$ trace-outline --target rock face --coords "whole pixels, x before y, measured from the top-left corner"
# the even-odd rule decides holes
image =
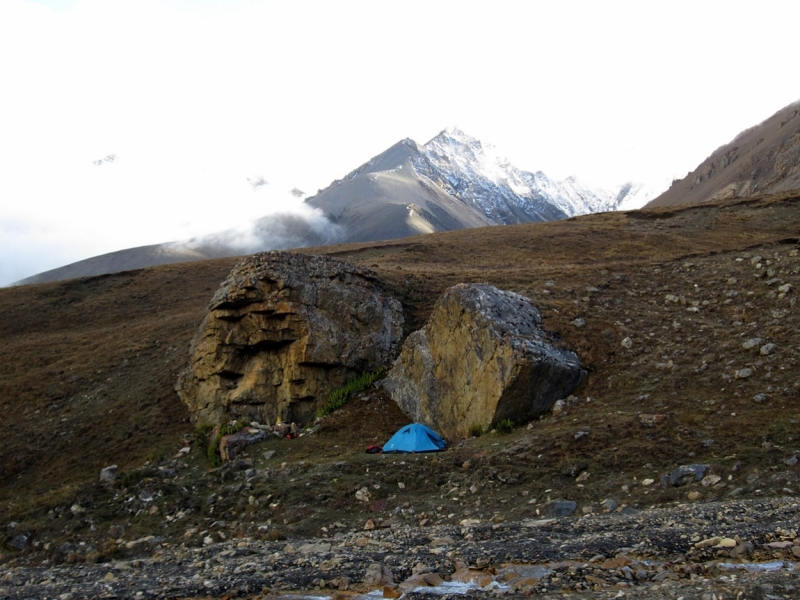
[[[190,368],[181,375],[176,388],[197,421],[218,422],[231,417],[255,418],[261,422],[290,421],[308,423],[331,390],[342,385],[350,377],[388,365],[397,354],[402,337],[403,317],[400,302],[384,294],[374,272],[334,258],[273,251],[250,256],[236,266],[211,300],[208,313],[192,343]]]
[[[764,194],[780,193],[800,189],[800,106],[795,102],[782,109],[761,123],[740,133],[733,141],[718,148],[692,172],[682,179],[674,181],[669,189],[649,203],[646,207],[659,207],[735,198],[746,198]]]
[[[448,289],[437,302],[426,326],[410,335],[384,384],[392,398],[411,419],[430,426],[451,440],[466,437],[474,424],[487,429],[505,419],[523,422],[549,410],[557,400],[570,394],[583,380],[585,374],[575,353],[552,346],[553,338],[541,328],[541,314],[525,297],[484,284],[461,284]]]

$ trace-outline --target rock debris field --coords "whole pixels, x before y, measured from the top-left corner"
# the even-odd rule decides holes
[[[291,541],[258,541],[246,538],[215,542],[213,534],[201,548],[174,547],[152,537],[137,541],[148,552],[145,557],[94,564],[10,568],[0,578],[0,598],[172,598],[305,596],[370,597],[437,597],[448,596],[483,598],[557,593],[560,597],[617,598],[796,598],[800,592],[800,540],[796,537],[800,505],[793,499],[775,500],[746,500],[612,514],[585,515],[580,518],[534,519],[505,523],[483,523],[468,519],[455,526],[412,527],[403,525],[382,529],[338,532],[331,537]],[[437,596],[424,595],[435,589]]]

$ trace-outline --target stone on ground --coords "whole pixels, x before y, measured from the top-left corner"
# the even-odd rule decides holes
[[[195,419],[204,422],[220,422],[227,418],[243,417],[269,423],[280,419],[287,422],[307,423],[325,402],[330,391],[341,386],[350,378],[388,365],[397,355],[402,336],[403,318],[400,302],[385,293],[375,274],[368,269],[334,258],[274,251],[250,256],[238,264],[212,298],[207,315],[192,343],[190,368],[182,374],[176,388]]]
[[[542,329],[540,312],[523,296],[485,284],[460,284],[449,289],[439,298],[425,327],[409,336],[384,385],[391,397],[412,420],[426,424],[450,440],[468,437],[471,426],[480,426],[487,431],[506,418],[520,424],[550,410],[556,401],[569,395],[583,380],[585,374],[575,353],[556,346],[553,336]]]

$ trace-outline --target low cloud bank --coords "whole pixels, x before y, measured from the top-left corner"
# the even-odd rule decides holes
[[[188,240],[172,242],[165,246],[175,249],[190,249],[210,257],[229,256],[235,254],[248,254],[270,250],[278,250],[325,245],[339,242],[344,239],[344,232],[341,226],[333,223],[319,210],[302,203],[298,203],[292,206],[285,206],[280,210],[251,222],[216,232],[195,237]]]

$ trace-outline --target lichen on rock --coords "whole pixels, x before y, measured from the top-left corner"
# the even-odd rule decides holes
[[[411,419],[428,425],[452,440],[467,437],[471,427],[480,425],[485,431],[506,419],[521,423],[548,411],[558,399],[568,396],[584,379],[585,374],[575,353],[555,346],[555,337],[542,329],[540,312],[523,296],[485,284],[461,284],[448,289],[437,301],[425,327],[409,335],[384,384],[385,389]]]
[[[385,293],[374,272],[351,263],[329,257],[273,251],[250,256],[236,266],[211,300],[208,312],[191,345],[191,365],[180,377],[175,387],[196,421],[219,422],[227,418],[247,417],[264,422],[285,421],[308,422],[331,390],[342,385],[350,377],[388,365],[396,356],[402,338],[403,318],[401,303]]]

